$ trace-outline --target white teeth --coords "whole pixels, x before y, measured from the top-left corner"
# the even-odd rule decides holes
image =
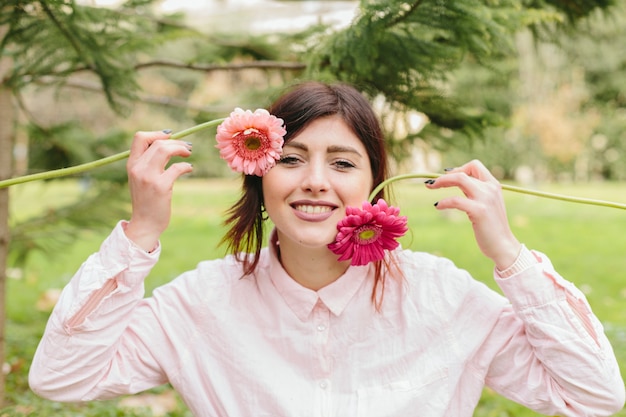
[[[299,205],[295,206],[296,210],[307,213],[308,214],[318,214],[327,212],[331,211],[331,207],[325,206],[320,206],[302,205]]]

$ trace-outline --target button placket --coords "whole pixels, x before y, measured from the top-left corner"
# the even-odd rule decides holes
[[[329,338],[330,311],[320,300],[314,310],[313,319],[311,323],[314,327],[314,334],[312,335],[314,339],[314,343],[315,359],[317,363],[319,373],[317,375],[321,378],[325,378],[329,376],[330,370],[330,359],[328,343]]]
[[[321,417],[331,416],[332,405],[331,386],[330,380],[326,379],[322,379],[317,382],[317,388],[315,391],[315,406],[313,411],[313,415]]]
[[[330,378],[331,374],[331,356],[329,352],[329,330],[331,313],[329,309],[319,300],[314,309],[311,322],[312,328],[314,362],[314,373],[316,380],[314,383],[316,385],[313,415],[321,417],[329,416],[331,412],[332,396],[331,382]]]

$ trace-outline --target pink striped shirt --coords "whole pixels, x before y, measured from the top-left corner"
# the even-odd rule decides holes
[[[87,401],[138,392],[169,382],[196,416],[400,416],[471,416],[485,385],[513,400],[547,415],[582,416],[608,416],[620,410],[624,403],[624,384],[611,347],[582,293],[558,275],[545,255],[524,249],[515,264],[506,271],[493,273],[506,298],[491,290],[442,257],[405,250],[395,251],[405,279],[387,279],[381,312],[377,312],[371,302],[373,271],[369,266],[350,267],[340,279],[316,292],[302,287],[287,275],[277,258],[273,244],[264,249],[255,275],[241,278],[241,267],[232,257],[203,262],[144,299],[143,281],[160,255],[160,249],[149,255],[135,246],[125,236],[120,223],[98,252],[89,258],[66,287],[52,315],[31,367],[30,383],[36,394],[59,401]]]

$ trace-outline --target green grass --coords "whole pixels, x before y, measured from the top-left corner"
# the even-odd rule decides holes
[[[515,234],[529,247],[547,253],[560,273],[584,291],[596,313],[605,326],[624,371],[626,365],[626,277],[623,272],[626,268],[626,211],[575,204],[505,192],[510,221]],[[89,254],[97,250],[106,232],[85,232],[81,239],[62,253],[49,255],[36,254],[31,258],[20,279],[10,279],[8,285],[7,361],[15,368],[8,376],[8,398],[14,404],[0,411],[0,416],[146,416],[140,412],[132,413],[118,409],[115,402],[99,402],[86,405],[52,403],[38,398],[28,391],[26,381],[28,365],[49,314],[35,309],[36,301],[46,289],[62,287]],[[223,256],[225,250],[217,246],[224,230],[221,224],[224,212],[237,198],[240,186],[238,180],[187,180],[177,183],[173,207],[173,218],[170,227],[162,237],[163,251],[161,259],[146,282],[148,291],[170,280],[183,271],[194,268],[200,260]],[[406,181],[395,185],[394,201],[409,218],[411,232],[401,240],[404,247],[432,252],[449,258],[495,289],[491,263],[481,255],[474,241],[470,224],[462,212],[438,212],[433,207],[434,202],[453,193],[449,190],[428,190],[418,181]],[[53,187],[34,184],[16,187],[11,195],[14,214],[24,215],[44,209],[42,201],[69,201],[76,196],[76,184],[69,180]],[[542,190],[626,203],[626,184],[598,183],[598,184],[546,186]],[[484,417],[525,416],[537,415],[486,390],[475,415]],[[170,416],[188,417],[189,413],[181,404]],[[626,416],[624,409],[618,416]]]

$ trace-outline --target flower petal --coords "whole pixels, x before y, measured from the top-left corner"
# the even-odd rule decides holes
[[[399,209],[389,205],[382,199],[380,199],[373,205],[368,202],[364,202],[361,208],[346,207],[346,215],[337,225],[338,232],[334,242],[328,245],[329,249],[339,256],[340,261],[351,259],[351,265],[365,265],[370,262],[384,259],[384,250],[392,250],[397,248],[399,244],[396,239],[404,235],[408,229],[406,216],[399,216]]]
[[[231,169],[236,172],[241,172],[247,175],[253,175],[262,176],[273,167],[282,154],[283,138],[286,132],[283,120],[271,115],[266,109],[258,109],[253,111],[237,108],[217,127],[216,146],[220,151],[220,157],[226,161]]]

